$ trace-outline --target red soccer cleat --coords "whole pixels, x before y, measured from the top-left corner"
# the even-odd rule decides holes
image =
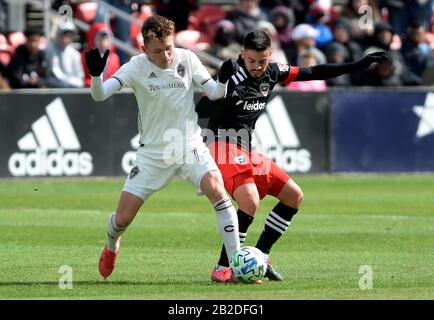
[[[215,267],[216,268],[213,268],[211,275],[211,280],[215,282],[226,283],[230,282],[231,276],[231,269],[228,267],[219,268]]]
[[[101,254],[99,261],[99,273],[100,273],[102,277],[106,278],[110,276],[113,271],[115,266],[116,260],[120,247],[120,241],[118,241],[118,245],[116,251],[114,252],[109,251],[106,244]]]

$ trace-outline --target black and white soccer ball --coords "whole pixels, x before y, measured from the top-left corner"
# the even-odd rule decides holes
[[[260,250],[254,247],[250,246],[245,246],[234,252],[232,256],[232,260],[230,266],[232,274],[239,282],[244,283],[253,283],[263,278],[266,272],[267,268],[266,255]]]

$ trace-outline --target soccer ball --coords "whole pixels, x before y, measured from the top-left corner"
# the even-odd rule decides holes
[[[263,252],[256,248],[251,246],[245,246],[234,252],[232,256],[232,260],[230,266],[233,275],[240,283],[253,283],[261,279],[265,275],[267,268],[266,256]]]

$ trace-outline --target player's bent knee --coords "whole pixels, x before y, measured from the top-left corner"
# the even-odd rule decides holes
[[[297,199],[298,207],[300,206],[304,199],[304,194],[302,190],[300,188],[300,193],[298,195]]]
[[[239,207],[239,209],[248,214],[251,216],[254,216],[259,206],[260,199],[258,194],[245,194],[235,198]]]
[[[297,186],[295,189],[294,187],[284,190],[287,192],[284,192],[278,197],[281,202],[286,206],[298,209],[301,205],[304,199],[304,194],[301,188]]]
[[[238,202],[239,208],[241,210],[251,216],[253,216],[255,215],[257,210],[259,207],[259,201],[257,201],[257,202],[252,199],[251,201],[243,201],[242,203]]]

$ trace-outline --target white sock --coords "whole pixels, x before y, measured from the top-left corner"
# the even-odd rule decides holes
[[[223,240],[225,248],[229,261],[231,261],[233,252],[240,249],[240,243],[238,227],[238,221],[236,211],[232,204],[231,200],[227,197],[215,202],[213,205],[215,210],[217,214],[218,224],[219,231]]]
[[[107,245],[108,251],[115,252],[116,250],[119,246],[119,238],[121,235],[126,229],[127,228],[120,228],[116,226],[115,219],[115,212],[113,212],[109,217],[108,221],[107,240],[108,238]]]

